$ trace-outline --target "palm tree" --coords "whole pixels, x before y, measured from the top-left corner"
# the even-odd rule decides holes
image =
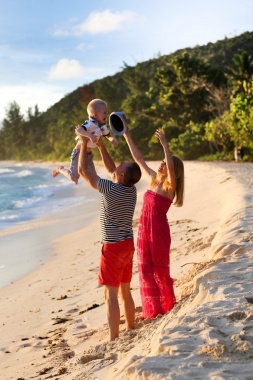
[[[238,92],[242,92],[246,94],[248,93],[249,89],[249,84],[253,75],[253,56],[250,55],[246,52],[244,51],[240,54],[236,54],[233,59],[234,67],[230,68],[229,72],[232,78],[232,81],[235,85],[235,89],[234,93],[237,94]]]

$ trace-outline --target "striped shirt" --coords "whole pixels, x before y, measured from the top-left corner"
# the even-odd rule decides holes
[[[101,212],[100,217],[102,240],[104,242],[112,243],[122,241],[133,237],[132,221],[137,198],[136,186],[128,187],[123,186],[119,183],[115,183],[110,180],[100,178],[98,181],[98,191],[102,194],[101,201]]]

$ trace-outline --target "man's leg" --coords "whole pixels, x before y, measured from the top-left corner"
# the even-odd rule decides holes
[[[109,341],[112,341],[116,339],[119,335],[119,334],[120,312],[118,300],[118,288],[116,287],[111,286],[107,285],[104,285],[104,293],[106,306],[107,318],[109,329]]]
[[[121,283],[119,288],[123,306],[125,319],[126,321],[126,330],[133,329],[134,325],[135,315],[135,307],[130,288],[130,283]]]

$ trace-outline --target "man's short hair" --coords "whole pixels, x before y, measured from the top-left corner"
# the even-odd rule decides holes
[[[137,183],[140,179],[142,174],[139,165],[135,162],[130,162],[128,166],[125,168],[124,175],[124,185],[130,187]]]

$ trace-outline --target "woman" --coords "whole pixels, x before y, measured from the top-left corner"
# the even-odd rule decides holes
[[[163,314],[172,309],[176,301],[173,288],[173,280],[170,276],[170,247],[171,241],[170,230],[167,218],[167,213],[172,203],[176,206],[183,206],[184,182],[184,166],[182,161],[177,157],[171,155],[164,131],[158,129],[155,133],[159,140],[164,150],[165,158],[159,165],[157,172],[149,167],[144,160],[140,152],[133,141],[128,130],[124,133],[124,137],[130,149],[132,156],[142,169],[150,178],[150,184],[148,189],[145,193],[138,231],[137,248],[138,265],[143,316],[145,318],[154,318],[159,314]]]

